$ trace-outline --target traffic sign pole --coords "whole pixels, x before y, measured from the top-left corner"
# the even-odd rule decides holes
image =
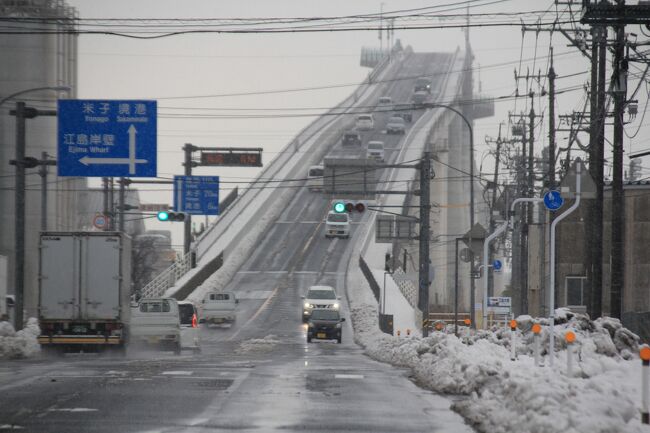
[[[553,368],[554,352],[554,337],[555,283],[555,229],[558,223],[576,210],[580,206],[581,192],[581,177],[582,163],[579,157],[576,160],[576,196],[574,204],[566,211],[554,219],[551,225],[550,242],[550,267],[549,290],[550,300],[549,304],[550,314],[549,320],[550,324],[549,341],[549,366]]]
[[[485,239],[483,249],[483,265],[485,272],[483,278],[484,282],[483,305],[483,329],[487,329],[487,315],[488,293],[488,288],[489,280],[488,275],[489,271],[488,260],[488,255],[489,245],[492,241],[494,239],[502,233],[504,232],[508,225],[508,220],[507,220],[502,224],[491,234]]]

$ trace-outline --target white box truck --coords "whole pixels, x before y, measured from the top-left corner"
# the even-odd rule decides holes
[[[71,351],[101,351],[110,347],[123,352],[128,341],[128,329],[130,314],[131,265],[131,239],[121,232],[42,232],[40,236],[39,291],[38,315],[41,332],[39,343],[44,351],[62,352]]]

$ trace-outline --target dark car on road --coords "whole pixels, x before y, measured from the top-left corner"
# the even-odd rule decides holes
[[[361,146],[362,144],[362,139],[360,133],[359,133],[355,131],[351,131],[344,133],[341,140],[343,146]]]
[[[342,338],[342,324],[345,320],[345,318],[341,318],[338,310],[326,309],[314,309],[311,314],[311,316],[308,324],[307,341],[309,344],[313,339],[332,340],[336,340],[340,345]]]

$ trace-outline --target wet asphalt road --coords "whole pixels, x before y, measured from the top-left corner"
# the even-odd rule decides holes
[[[323,222],[330,202],[320,194],[302,189],[261,242],[260,246],[240,270],[227,289],[236,292],[240,300],[237,322],[231,326],[201,328],[202,354],[184,353],[178,357],[170,353],[129,351],[127,358],[81,354],[67,355],[63,358],[0,362],[0,431],[51,432],[265,432],[288,431],[317,432],[469,432],[460,417],[449,410],[450,400],[419,388],[409,379],[409,372],[370,360],[353,341],[350,321],[344,322],[343,343],[327,342],[306,343],[306,325],[301,322],[301,297],[308,286],[319,283],[334,286],[342,297],[342,316],[349,318],[344,284],[351,243],[364,219],[354,216],[352,239],[325,239]],[[401,75],[411,77],[445,68],[449,55],[420,54],[412,56],[402,67]],[[389,162],[399,148],[401,136],[386,136],[380,131],[385,119],[378,118],[379,130],[367,136],[363,140],[380,139],[385,142]],[[413,82],[405,80],[392,82],[386,92],[399,102],[407,99]]]

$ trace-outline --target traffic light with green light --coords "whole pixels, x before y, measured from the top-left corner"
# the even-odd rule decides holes
[[[179,212],[161,211],[157,213],[157,218],[159,221],[166,222],[166,221],[173,222],[183,222],[185,219],[185,213]]]
[[[332,208],[334,212],[338,213],[342,213],[346,212],[351,213],[354,211],[361,213],[365,211],[365,204],[361,202],[350,202],[338,201],[334,202]]]

